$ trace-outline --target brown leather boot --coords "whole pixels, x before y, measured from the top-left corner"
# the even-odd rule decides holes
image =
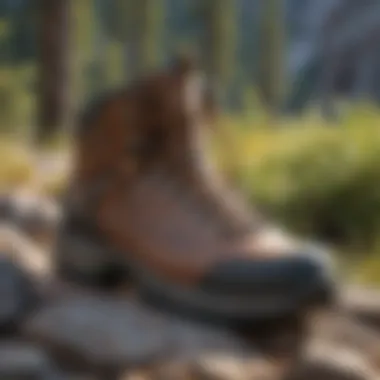
[[[203,144],[213,118],[213,109],[204,92],[201,77],[192,66],[179,63],[172,68],[101,100],[85,114],[78,139],[76,166],[68,199],[67,220],[63,225],[58,257],[59,269],[64,274],[87,280],[113,279],[130,274],[147,299],[193,315],[234,322],[262,318],[276,317],[297,312],[310,302],[331,294],[332,284],[330,269],[324,254],[289,239],[254,216],[240,199],[228,191],[204,155],[206,150]]]

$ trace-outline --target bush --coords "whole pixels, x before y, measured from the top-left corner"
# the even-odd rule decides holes
[[[32,180],[34,173],[34,169],[30,161],[28,156],[22,148],[7,139],[0,140],[1,161],[2,160],[0,167],[0,188],[2,189],[20,187],[24,186]]]
[[[34,153],[30,146],[24,141],[15,141],[14,137],[0,135],[0,149],[2,162],[0,166],[0,189],[8,191],[15,189],[33,187],[33,189],[47,195],[55,197],[59,197],[64,189],[67,175],[67,165],[64,164],[56,170],[50,169],[48,173],[43,173],[38,165],[38,159],[43,159],[50,163],[49,159],[55,159],[62,155],[59,153],[64,153],[68,151],[64,146],[65,142],[59,141],[53,141],[51,145],[47,146],[40,150],[40,155]],[[65,163],[66,157],[64,154],[62,158]]]
[[[298,232],[364,251],[371,251],[378,241],[377,235],[380,230],[380,130],[378,124],[379,116],[369,109],[362,108],[348,116],[339,127],[325,126],[319,122],[302,120],[278,130],[235,128],[237,136],[229,140],[229,144],[239,148],[230,156],[232,150],[228,148],[227,154],[221,157],[221,162],[231,176],[237,181],[253,203],[256,201],[267,212]]]

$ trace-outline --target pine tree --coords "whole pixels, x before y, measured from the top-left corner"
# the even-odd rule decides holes
[[[40,17],[38,38],[39,42],[39,77],[40,81],[38,109],[38,119],[37,140],[41,142],[52,136],[63,124],[66,116],[68,103],[67,90],[69,68],[68,63],[68,40],[69,18],[69,0],[40,0]]]
[[[261,98],[268,112],[268,116],[275,117],[281,110],[284,92],[284,44],[285,25],[284,18],[284,10],[285,5],[283,0],[261,0],[261,15],[259,61],[258,85]]]
[[[94,61],[94,16],[93,1],[85,0],[87,1],[67,0],[70,4],[70,35],[71,41],[69,49],[70,53],[70,67],[71,73],[69,86],[71,105],[74,115],[80,110],[91,95],[94,88],[93,82],[94,78],[90,75],[92,62]]]
[[[124,44],[125,55],[125,69],[128,74],[133,77],[154,66],[159,62],[161,53],[160,48],[161,44],[160,39],[162,35],[163,22],[164,0],[116,0],[109,3],[104,2],[104,21],[106,25],[106,29],[111,37]]]
[[[237,12],[237,0],[200,0],[199,12],[203,20],[203,24],[200,43],[205,60],[204,64],[206,69],[207,74],[221,102],[225,104],[227,100],[227,93],[232,80],[236,62],[237,32],[236,34]]]
[[[161,54],[160,45],[161,47],[160,37],[162,34],[164,10],[164,0],[137,0],[140,5],[140,29],[141,56],[140,59],[141,67],[143,71],[151,69],[157,65],[161,58]]]
[[[107,35],[103,29],[103,25],[99,20],[99,14],[101,10],[102,0],[87,0],[89,3],[89,11],[91,11],[91,23],[92,47],[92,59],[89,65],[88,76],[90,87],[90,93],[100,92],[106,87],[107,51],[108,40]]]

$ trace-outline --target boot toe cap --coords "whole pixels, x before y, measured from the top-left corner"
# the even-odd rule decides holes
[[[202,284],[203,289],[211,293],[245,295],[249,294],[262,296],[275,294],[278,296],[291,296],[300,298],[305,297],[310,293],[319,291],[325,292],[327,297],[333,292],[334,284],[333,286],[332,264],[327,254],[323,251],[318,251],[315,249],[311,249],[301,254],[296,254],[274,259],[260,260],[236,259],[219,265],[212,270],[204,280]]]

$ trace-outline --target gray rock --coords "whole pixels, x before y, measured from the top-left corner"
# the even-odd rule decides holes
[[[0,209],[1,213],[0,215],[2,220],[15,226],[32,238],[41,241],[49,240],[53,238],[57,225],[60,219],[60,211],[58,205],[53,201],[37,195],[28,193],[17,193],[5,196],[4,194],[1,199]]]
[[[49,253],[20,230],[16,227],[6,223],[0,225],[0,237],[1,257],[5,257],[13,262],[24,271],[33,279],[44,278],[50,275],[51,273],[52,266]]]
[[[340,313],[330,313],[321,318],[316,324],[314,330],[310,335],[310,339],[322,340],[328,345],[332,345],[343,350],[349,349],[360,352],[366,356],[369,362],[379,370],[380,370],[380,335],[376,329],[370,327],[354,316],[341,311]]]
[[[286,380],[302,380],[306,379],[311,380],[378,380],[378,375],[363,354],[357,351],[329,345],[324,342],[317,342],[310,346],[298,363],[294,367]]]
[[[117,368],[121,370],[133,368],[142,368],[147,365],[152,365],[158,361],[166,362],[180,358],[191,358],[191,363],[195,363],[193,358],[211,354],[223,357],[248,358],[257,358],[258,354],[254,349],[230,332],[212,328],[180,320],[166,315],[160,314],[132,300],[122,300],[115,297],[81,295],[64,298],[60,301],[44,308],[30,318],[25,325],[25,333],[31,338],[51,349],[55,357],[61,361],[78,361],[78,365],[84,364],[90,368]]]
[[[379,330],[380,333],[380,290],[375,288],[353,287],[349,287],[342,293],[342,308],[348,313],[354,316],[363,322]]]
[[[0,221],[2,222],[9,221],[13,216],[13,206],[11,198],[5,194],[0,194]]]
[[[155,380],[184,380],[192,378],[191,367],[189,361],[183,358],[172,358],[171,360],[161,363],[154,368],[149,371],[139,371],[126,374],[123,378],[123,380],[140,380],[144,379]]]
[[[147,369],[128,372],[121,378],[124,380],[144,379],[148,380],[187,380],[191,379],[198,380],[275,380],[282,379],[286,371],[287,367],[263,357],[248,355],[244,355],[240,352],[212,353],[199,352],[201,353],[188,357],[182,356],[173,356],[168,360],[157,364]]]
[[[167,351],[171,344],[171,338],[168,334],[168,326],[167,321],[154,314],[145,312],[132,302],[104,297],[78,296],[47,307],[34,315],[25,325],[25,331],[28,336],[32,337],[53,350],[55,355],[62,361],[75,359],[79,365],[84,364],[92,368],[124,367],[141,365],[153,360]]]
[[[238,353],[244,356],[256,356],[257,354],[255,347],[240,338],[234,333],[231,331],[218,328],[209,325],[205,325],[191,321],[187,321],[174,317],[170,317],[169,322],[170,328],[169,332],[172,337],[172,344],[176,353],[187,357],[211,352],[220,354],[231,353]]]
[[[200,356],[197,360],[192,363],[191,370],[192,377],[198,380],[271,380],[280,378],[280,367],[275,365],[268,359],[264,360],[260,358],[256,359],[249,356],[238,355],[231,353],[227,355],[214,355],[216,354]]]
[[[20,342],[14,342],[13,341],[0,343],[0,378],[8,380],[48,380],[59,379],[58,375],[54,372],[52,363],[44,352],[36,346]]]
[[[18,324],[25,316],[38,302],[38,298],[32,283],[26,273],[17,266],[14,262],[0,254],[0,330],[7,333],[9,329],[17,326]]]
[[[122,380],[146,380],[187,380],[191,379],[198,380],[274,380],[281,379],[285,372],[285,366],[276,365],[269,360],[258,356],[243,355],[241,352],[211,353],[201,352],[193,356],[174,356],[147,369],[134,371],[129,372],[123,375]]]

